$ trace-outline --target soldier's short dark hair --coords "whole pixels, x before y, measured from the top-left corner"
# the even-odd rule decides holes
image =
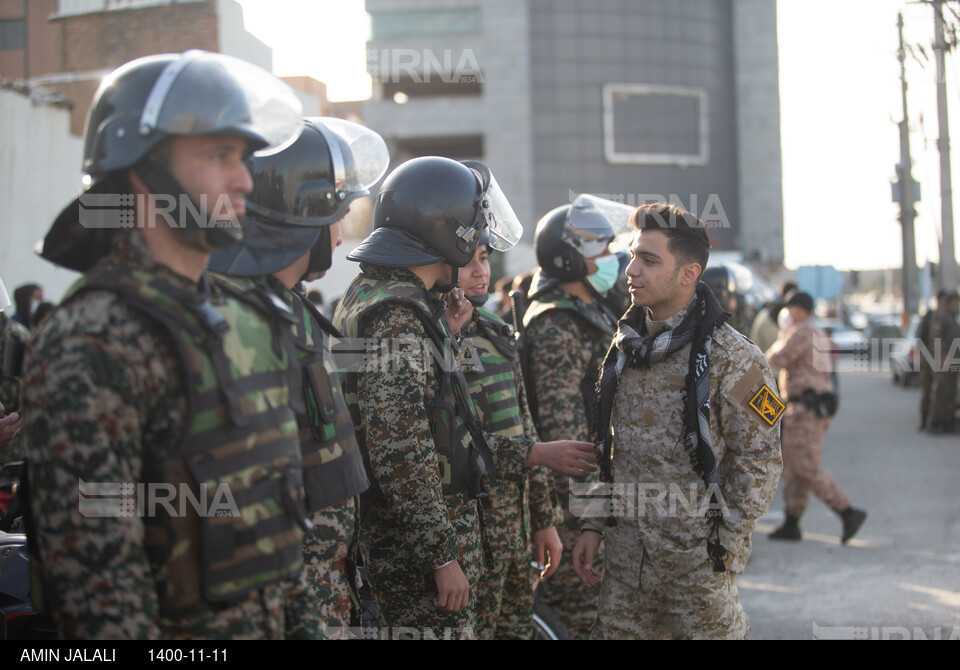
[[[671,203],[657,202],[640,205],[631,216],[631,223],[639,231],[658,230],[664,233],[668,239],[668,248],[681,264],[698,263],[702,268],[706,268],[709,257],[710,243],[705,224],[695,215]]]

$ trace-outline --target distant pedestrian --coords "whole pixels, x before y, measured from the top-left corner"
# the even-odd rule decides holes
[[[933,372],[932,361],[934,344],[932,339],[931,328],[935,316],[939,310],[945,308],[947,292],[941,288],[936,294],[936,307],[928,310],[921,319],[916,335],[916,340],[914,344],[918,363],[919,381],[921,390],[919,431],[926,430],[930,409],[930,402],[933,385]]]
[[[933,379],[928,420],[929,431],[934,434],[954,433],[956,429],[955,414],[957,383],[960,372],[960,329],[957,320],[957,316],[960,309],[960,295],[954,291],[946,296],[944,306],[937,310],[931,324],[931,338],[935,355],[934,360]]]
[[[31,328],[31,317],[44,299],[43,288],[37,284],[30,283],[19,286],[14,290],[14,302],[16,309],[16,314],[11,317],[13,321],[17,322],[29,329]]]
[[[782,423],[783,491],[786,513],[785,523],[770,535],[771,539],[801,540],[799,521],[805,511],[811,491],[840,516],[843,523],[841,541],[845,543],[854,536],[866,518],[865,511],[853,508],[837,482],[821,465],[821,455],[827,430],[836,407],[836,399],[831,382],[832,367],[829,338],[813,322],[814,299],[807,293],[797,292],[785,303],[790,317],[788,326],[782,330],[778,339],[766,354],[771,365],[781,368],[779,386],[788,404]]]

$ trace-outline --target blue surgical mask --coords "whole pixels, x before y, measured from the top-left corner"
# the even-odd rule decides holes
[[[612,288],[615,284],[619,276],[620,263],[619,258],[615,255],[610,255],[602,256],[594,260],[598,268],[596,272],[588,277],[588,280],[595,290],[601,293],[604,293]]]

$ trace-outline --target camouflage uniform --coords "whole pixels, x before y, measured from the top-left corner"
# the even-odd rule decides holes
[[[760,350],[725,323],[714,331],[710,353],[710,427],[719,476],[719,489],[726,507],[719,540],[730,553],[726,572],[715,572],[706,548],[712,527],[700,504],[709,499],[704,483],[691,464],[689,452],[681,443],[690,343],[647,369],[625,368],[614,401],[610,424],[614,437],[612,467],[614,486],[625,485],[624,498],[614,498],[616,526],[606,527],[603,519],[591,519],[584,526],[605,533],[605,565],[599,616],[591,635],[593,639],[742,638],[749,632],[749,622],[739,602],[734,576],[742,573],[751,552],[751,533],[774,497],[781,468],[778,413],[764,417],[750,403],[761,392],[775,390],[773,376]],[[663,322],[653,322],[647,314],[647,331],[651,336],[679,324],[692,306],[687,306]]]
[[[563,522],[563,512],[557,499],[550,472],[547,468],[541,466],[527,470],[522,479],[502,478],[491,493],[492,508],[484,511],[484,522],[493,557],[493,567],[484,574],[477,588],[477,634],[479,639],[531,639],[534,592],[539,576],[530,563],[534,559],[531,533],[559,525]],[[536,441],[536,433],[526,400],[512,328],[496,315],[478,307],[461,332],[464,342],[461,354],[464,370],[480,419],[488,430],[509,437],[524,435]]]
[[[31,336],[30,331],[20,323],[0,312],[0,366],[4,359],[6,346],[9,340],[14,338],[26,345]],[[10,376],[1,376],[0,381],[0,403],[3,407],[3,416],[20,410],[21,403],[21,386],[20,379]],[[23,460],[26,456],[26,446],[22,428],[6,448],[0,452],[0,462],[5,462]]]
[[[346,338],[365,338],[365,342],[378,347],[379,356],[366,357],[360,369],[345,363],[344,388],[373,484],[361,501],[360,549],[381,627],[411,629],[437,637],[475,637],[476,590],[471,587],[468,607],[457,613],[445,613],[435,607],[436,587],[432,571],[456,559],[470,585],[477,584],[486,567],[478,501],[466,491],[443,493],[457,467],[441,453],[433,431],[443,429],[429,420],[428,409],[442,402],[443,371],[430,354],[430,338],[424,319],[441,322],[444,303],[429,296],[422,281],[406,268],[389,268],[363,263],[360,274],[340,299],[333,321]],[[519,478],[533,442],[523,438],[492,440],[498,476]],[[420,307],[395,299],[402,291],[425,297]],[[452,432],[459,432],[459,417]]]
[[[951,431],[955,429],[955,415],[957,384],[960,362],[960,325],[958,325],[956,315],[944,307],[935,313],[931,326],[931,341],[936,345],[929,351],[936,352],[939,343],[939,359],[935,361],[938,367],[932,371],[933,380],[931,392],[928,420],[927,424],[931,429]]]
[[[78,481],[104,483],[163,483],[187,485],[198,495],[193,452],[199,429],[222,420],[201,410],[214,396],[194,395],[201,381],[188,360],[181,361],[173,332],[114,290],[92,288],[70,296],[42,325],[27,353],[23,419],[30,449],[30,506],[34,540],[41,555],[45,601],[65,638],[125,638],[214,639],[316,638],[322,627],[307,586],[301,555],[302,532],[282,514],[302,506],[302,493],[279,483],[273,473],[299,478],[299,461],[281,460],[284,450],[296,449],[296,420],[289,408],[291,386],[283,384],[297,368],[279,369],[276,354],[244,349],[241,339],[250,327],[266,329],[266,322],[252,309],[222,341],[231,363],[257,371],[269,363],[277,373],[275,386],[258,399],[247,393],[237,399],[245,414],[257,419],[275,416],[263,430],[239,429],[235,442],[218,446],[219,455],[204,462],[219,466],[241,450],[271,449],[273,461],[246,470],[250,483],[269,484],[273,499],[237,503],[243,518],[278,524],[269,540],[256,531],[258,555],[281,558],[273,573],[235,575],[251,581],[224,584],[215,558],[202,558],[225,551],[223,529],[231,530],[236,519],[202,518],[197,513],[159,515],[159,508],[141,516],[122,506],[120,513],[93,515],[78,505]],[[187,296],[198,296],[198,285],[151,259],[137,233],[116,237],[113,253],[99,262],[92,272],[112,267],[152,278]],[[210,280],[210,301],[220,314],[224,300],[220,281]],[[239,498],[250,486],[228,482]],[[188,393],[198,401],[188,408]]]
[[[934,350],[931,332],[931,325],[938,310],[928,310],[921,320],[916,333],[916,349],[918,353],[918,380],[921,391],[921,397],[919,409],[920,413],[920,423],[921,429],[926,427],[929,414],[933,383],[933,369],[931,365],[931,360]]]
[[[330,335],[339,334],[307,299],[300,285],[289,291],[273,276],[257,280],[262,289],[281,298],[296,318],[292,332],[303,369],[303,390],[306,411],[298,414],[301,442],[303,446],[305,491],[312,527],[305,535],[303,553],[308,582],[316,597],[323,622],[325,638],[338,638],[345,634],[347,628],[358,624],[359,614],[356,605],[359,601],[356,565],[357,496],[369,487],[354,433],[354,428],[342,394],[338,372],[330,348]]]
[[[817,418],[814,410],[805,406],[799,399],[803,391],[809,387],[818,393],[830,392],[832,367],[829,341],[825,333],[816,327],[812,319],[807,319],[784,330],[766,355],[771,365],[780,368],[780,389],[789,405],[782,420],[783,494],[786,513],[798,519],[804,514],[811,492],[832,509],[840,513],[851,504],[834,478],[821,465],[821,455],[831,418]]]
[[[537,427],[541,439],[548,441],[565,439],[591,442],[591,405],[599,368],[615,328],[615,317],[597,302],[589,305],[558,287],[552,287],[535,296],[524,316],[528,374],[535,391]],[[540,586],[540,596],[560,617],[574,638],[585,639],[595,619],[599,600],[599,589],[585,584],[577,577],[569,556],[561,561],[559,569]],[[597,476],[571,478],[553,473],[554,480],[566,521],[557,529],[563,545],[570,552],[575,545],[579,536],[579,520],[570,512],[568,481],[597,481]],[[595,563],[598,567],[603,563],[599,554]],[[539,285],[535,278],[533,291]]]

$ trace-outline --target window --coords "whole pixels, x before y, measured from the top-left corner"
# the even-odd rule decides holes
[[[708,98],[706,90],[696,88],[635,84],[606,84],[603,89],[603,111],[604,155],[608,163],[691,166],[705,166],[709,161]]]
[[[26,48],[26,24],[25,20],[20,19],[18,20],[4,20],[0,21],[0,50],[7,50],[22,49]]]
[[[427,35],[470,34],[480,32],[480,13],[478,9],[468,9],[466,10],[443,10],[421,11],[385,12],[371,14],[371,35],[373,39],[406,36]]]

